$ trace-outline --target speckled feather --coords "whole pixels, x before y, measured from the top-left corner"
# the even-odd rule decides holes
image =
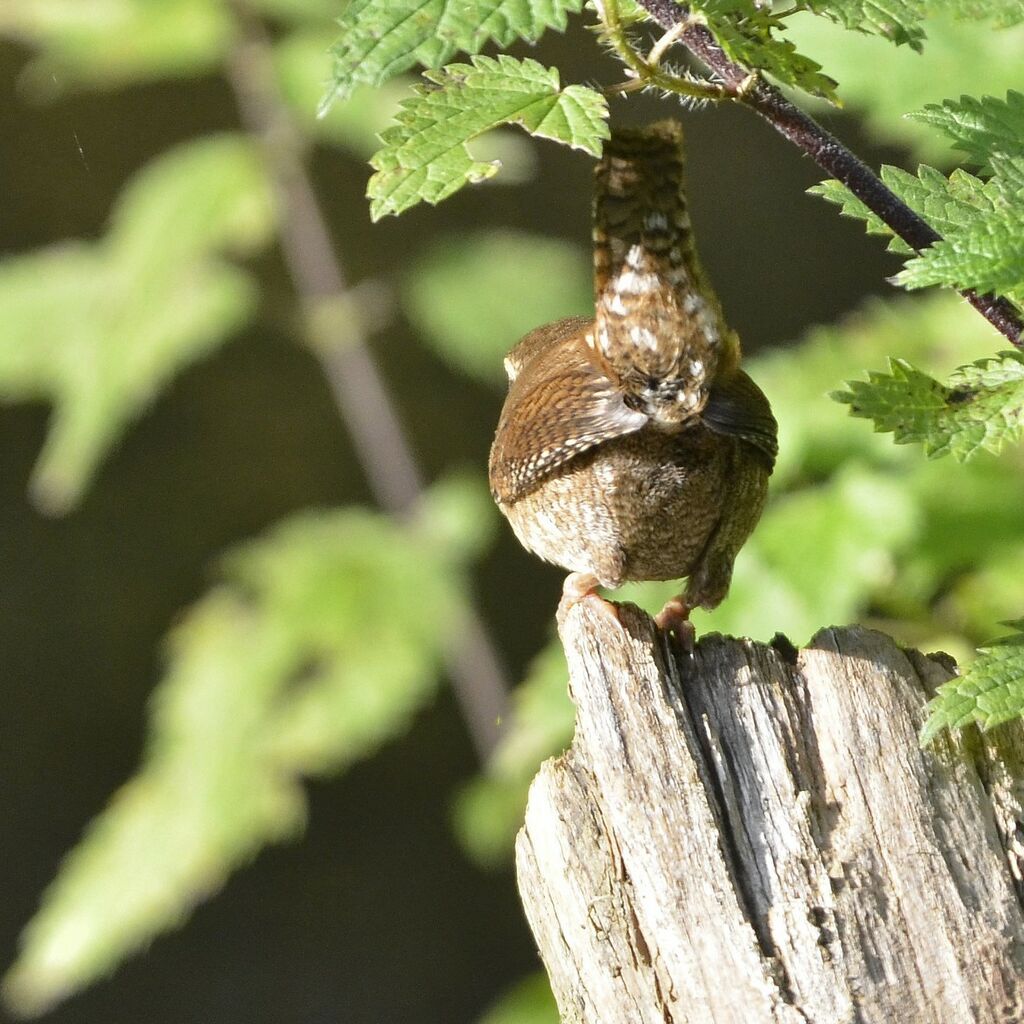
[[[698,263],[682,190],[681,129],[666,121],[644,130],[614,132],[595,174],[595,319],[571,318],[538,328],[523,339],[506,358],[510,387],[491,451],[489,472],[493,496],[525,547],[547,560],[615,587],[627,580],[689,578],[685,601],[712,608],[726,595],[736,554],[760,517],[776,452],[776,425],[765,396],[738,366],[739,349]]]

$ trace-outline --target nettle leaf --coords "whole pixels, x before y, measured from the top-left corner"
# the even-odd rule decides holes
[[[336,33],[332,27],[294,29],[275,44],[274,61],[281,93],[291,109],[292,115],[311,137],[343,147],[366,160],[379,148],[379,134],[392,120],[399,109],[401,100],[408,95],[409,80],[401,79],[386,82],[380,87],[359,87],[343,101],[334,104],[319,117],[316,110],[332,65],[328,49]]]
[[[777,35],[785,29],[784,17],[753,0],[708,0],[693,6],[693,13],[702,17],[730,59],[751,70],[766,72],[783,83],[800,88],[809,93],[832,101],[836,101],[835,80],[821,73],[821,65],[798,51],[794,43]]]
[[[897,45],[906,44],[920,52],[925,34],[921,22],[925,14],[921,0],[806,0],[800,6],[816,14],[821,15],[849,29],[885,37]]]
[[[873,420],[876,431],[893,433],[896,444],[923,443],[927,455],[932,458],[950,454],[959,461],[965,461],[983,450],[998,454],[1007,443],[1019,440],[1024,422],[1024,354],[1010,350],[957,369],[946,386],[902,360],[891,359],[890,374],[871,372],[868,381],[850,381],[848,391],[836,392],[833,397],[850,407],[852,415]]]
[[[490,231],[448,238],[433,245],[418,259],[404,286],[402,299],[409,316],[432,346],[449,364],[484,382],[505,386],[504,356],[522,336],[540,324],[567,316],[593,313],[592,276],[589,258],[580,248],[558,239],[510,231]]]
[[[470,182],[479,182],[497,173],[498,163],[475,160],[467,146],[468,141],[500,125],[517,124],[534,135],[560,142],[599,156],[603,139],[608,137],[606,100],[600,93],[579,84],[561,88],[557,69],[548,69],[532,60],[518,60],[502,55],[497,58],[473,57],[473,64],[456,64],[424,74],[429,84],[418,87],[416,96],[404,102],[395,124],[381,135],[384,146],[370,161],[376,170],[367,187],[372,219],[402,212],[421,201],[436,204]]]
[[[1024,300],[1024,156],[1011,157],[992,155],[989,162],[994,174],[987,182],[959,168],[947,176],[934,168],[922,165],[916,176],[893,166],[882,167],[882,180],[942,235],[942,239],[911,258],[895,280],[909,290],[935,285],[1002,294],[1020,303]],[[893,236],[891,231],[841,184],[829,180],[809,190],[840,206],[844,215],[865,219],[868,233]],[[907,246],[894,240],[889,249],[906,252]]]
[[[340,22],[342,37],[333,51],[334,71],[331,85],[322,105],[324,109],[336,98],[345,98],[358,84],[380,85],[389,78],[417,66],[432,69],[446,64],[457,53],[475,54],[492,41],[505,48],[518,38],[534,43],[548,28],[564,30],[568,13],[581,11],[583,0],[385,0],[351,0]]]
[[[897,277],[897,282],[910,289],[939,285],[1005,295],[1019,302],[1024,300],[1024,157],[993,156],[989,160],[994,175],[986,182],[962,170],[956,170],[947,178],[930,168],[920,168],[917,184],[910,184],[900,191],[901,197],[930,220],[944,238],[909,261]],[[942,216],[931,220],[928,215],[929,209],[942,209]]]
[[[876,214],[872,211],[845,186],[835,179],[829,179],[807,189],[808,194],[816,195],[840,207],[840,215],[865,221],[866,234],[884,236],[890,239],[888,250],[909,255],[915,251],[893,233],[892,229]]]
[[[927,704],[930,714],[921,731],[920,740],[922,746],[928,745],[942,729],[959,730],[972,722],[985,731],[1024,715],[1024,618],[1003,623],[1013,629],[1013,633],[979,648],[979,656],[965,670],[963,676],[940,686],[935,697]]]
[[[175,374],[219,345],[250,316],[258,296],[247,274],[222,259],[226,253],[250,254],[268,241],[274,225],[273,199],[255,144],[240,137],[224,136],[191,142],[158,158],[133,180],[115,206],[108,235],[97,243],[68,243],[0,263],[0,397],[17,400],[47,399],[55,405],[49,433],[30,485],[37,503],[50,512],[63,512],[73,505],[118,436]]]
[[[982,174],[991,175],[995,170],[991,164],[991,155],[1024,156],[1024,94],[1010,89],[1004,100],[986,95],[980,99],[965,95],[958,101],[946,100],[939,104],[929,104],[922,110],[907,114],[910,118],[937,128],[952,138],[955,147],[965,152],[972,163],[978,166]]]
[[[436,542],[433,531],[360,510],[299,515],[227,558],[224,582],[189,611],[170,639],[166,672],[152,697],[149,737],[141,769],[112,799],[65,862],[24,935],[22,953],[3,984],[8,1003],[23,1013],[38,1013],[107,972],[162,931],[180,924],[196,904],[218,890],[235,868],[251,859],[263,845],[296,835],[306,819],[302,777],[340,771],[406,729],[414,715],[437,691],[443,650],[457,632],[464,606],[464,548]]]

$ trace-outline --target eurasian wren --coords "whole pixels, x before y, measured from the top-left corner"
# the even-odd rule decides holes
[[[595,318],[569,318],[536,329],[523,338],[504,360],[510,385],[490,455],[489,474],[493,496],[526,549],[571,571],[564,591],[569,601],[587,595],[599,584],[612,589],[629,580],[666,580],[689,577],[684,594],[666,607],[659,621],[682,629],[691,607],[716,607],[728,592],[735,556],[760,518],[777,450],[777,425],[765,395],[739,367],[739,342],[727,325],[697,258],[683,187],[682,131],[670,120],[643,129],[614,131],[596,170],[594,210]]]

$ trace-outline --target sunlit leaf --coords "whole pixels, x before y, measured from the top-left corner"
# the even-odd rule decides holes
[[[324,107],[335,99],[344,99],[359,84],[378,86],[390,78],[419,66],[438,69],[460,52],[475,55],[492,40],[505,47],[518,38],[533,42],[548,28],[564,30],[568,12],[581,10],[583,0],[464,0],[456,4],[445,0],[351,0],[340,23],[342,35],[334,50],[335,65],[331,85],[324,99]]]
[[[920,739],[922,746],[929,744],[942,729],[959,730],[969,724],[976,724],[984,731],[1024,715],[1024,619],[1004,623],[1014,629],[1013,633],[979,648],[979,656],[964,672],[962,676],[940,686],[936,696],[928,703],[929,717],[922,729]]]
[[[383,146],[370,161],[376,170],[367,187],[373,219],[400,213],[422,201],[436,204],[467,184],[487,179],[497,172],[498,164],[474,158],[466,144],[485,132],[505,124],[516,124],[535,136],[554,140],[599,156],[603,139],[608,137],[606,100],[599,92],[580,85],[561,87],[557,70],[546,68],[532,60],[516,60],[503,54],[495,59],[477,56],[471,64],[457,64],[424,74],[428,84],[417,88],[417,95],[403,103],[395,125],[381,135]]]

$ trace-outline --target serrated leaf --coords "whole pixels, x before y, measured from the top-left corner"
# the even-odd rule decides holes
[[[929,716],[921,730],[920,741],[922,746],[928,745],[942,729],[959,730],[972,722],[985,731],[1024,715],[1024,618],[1003,623],[1013,629],[1013,633],[980,648],[978,658],[967,667],[963,675],[940,686],[935,697],[928,704]]]
[[[418,88],[416,96],[404,103],[395,125],[381,135],[384,146],[370,161],[376,170],[367,187],[372,219],[402,212],[423,200],[434,205],[469,183],[483,180],[498,172],[496,164],[475,160],[466,145],[475,137],[500,125],[517,124],[533,135],[558,141],[599,156],[602,140],[608,137],[606,100],[600,93],[577,84],[561,89],[558,72],[528,59],[520,61],[504,55],[497,58],[473,57],[473,64],[457,64],[424,74],[429,84]]]
[[[925,12],[921,0],[808,0],[803,6],[814,13],[826,17],[848,29],[881,36],[898,45],[905,44],[920,52],[925,34],[921,22]]]
[[[866,233],[870,235],[879,235],[890,239],[888,250],[910,255],[915,251],[893,233],[892,229],[886,224],[845,186],[835,179],[828,179],[807,189],[808,194],[819,196],[825,200],[840,207],[840,214],[849,218],[864,220]]]
[[[356,509],[298,516],[233,554],[226,562],[226,581],[195,605],[171,637],[166,674],[153,695],[150,734],[141,770],[113,799],[66,861],[25,933],[22,953],[3,984],[7,1001],[22,1013],[37,1013],[103,974],[162,930],[181,924],[196,903],[218,890],[235,868],[252,858],[262,845],[295,835],[307,814],[301,777],[345,768],[403,730],[437,688],[442,653],[458,628],[464,599],[461,562],[449,547],[426,543],[419,528]]]
[[[333,52],[335,67],[331,86],[322,103],[325,109],[335,98],[344,99],[358,84],[380,85],[389,78],[418,66],[434,70],[449,62],[456,53],[476,54],[492,40],[504,48],[519,38],[533,43],[549,28],[564,30],[568,13],[580,11],[583,0],[375,0],[352,0],[340,22],[342,36]]]
[[[821,65],[798,51],[794,43],[781,35],[786,28],[783,16],[754,0],[706,0],[702,3],[692,5],[694,14],[704,18],[708,26],[727,55],[735,62],[754,71],[766,72],[783,83],[800,88],[813,95],[835,101],[835,80],[821,73]]]
[[[852,415],[873,420],[876,431],[893,432],[896,444],[923,443],[927,455],[932,458],[950,454],[959,461],[965,461],[983,449],[996,454],[1008,443],[1019,439],[1024,421],[1024,354],[1005,351],[996,357],[980,360],[955,372],[946,386],[902,360],[891,359],[890,374],[871,372],[868,381],[850,381],[848,391],[835,393],[835,399],[849,406]]]
[[[280,89],[295,118],[309,136],[343,147],[360,157],[368,159],[379,146],[379,135],[398,112],[401,100],[408,95],[409,80],[396,79],[375,87],[361,87],[318,117],[317,110],[332,63],[329,47],[336,34],[331,28],[294,29],[277,43],[274,50],[274,61]]]
[[[51,428],[30,485],[39,504],[51,512],[63,512],[77,501],[100,461],[125,427],[176,373],[223,342],[253,310],[257,295],[246,273],[222,260],[223,253],[250,253],[269,240],[274,218],[272,197],[255,144],[239,137],[221,136],[189,143],[158,158],[131,181],[115,207],[107,236],[99,242],[57,246],[0,263],[0,396],[18,400],[40,398],[54,402]]]
[[[503,357],[520,338],[535,326],[567,316],[588,314],[593,308],[591,272],[588,257],[579,249],[559,239],[508,231],[492,231],[447,238],[432,246],[418,260],[406,281],[402,298],[407,314],[431,345],[449,364],[487,383],[504,385]],[[514,275],[507,273],[510,266],[517,268]]]
[[[994,175],[986,182],[962,170],[956,170],[947,178],[931,168],[921,167],[916,181],[909,175],[886,178],[897,193],[934,225],[944,238],[909,261],[897,278],[897,282],[910,289],[938,285],[1004,295],[1019,302],[1024,300],[1024,157],[993,156],[989,160]]]
[[[993,154],[1009,156],[1024,156],[1024,94],[1010,89],[1003,100],[986,95],[979,99],[964,94],[959,101],[946,100],[939,104],[929,104],[922,110],[908,114],[908,117],[942,131],[952,138],[955,147],[965,152],[983,175],[995,173],[990,161]]]

